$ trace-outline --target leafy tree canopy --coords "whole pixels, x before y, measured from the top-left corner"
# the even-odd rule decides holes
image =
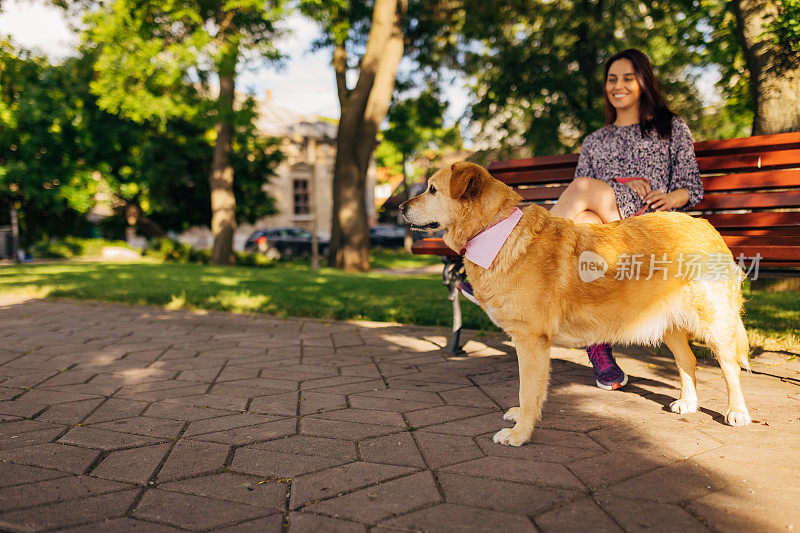
[[[215,113],[208,100],[214,90],[209,85],[221,68],[235,68],[246,51],[250,56],[277,60],[280,56],[272,41],[279,33],[276,23],[285,15],[282,3],[259,0],[116,0],[106,3],[100,2],[85,18],[87,29],[84,34],[84,42],[97,50],[95,69],[98,75],[91,83],[92,92],[99,97],[98,103],[102,108],[137,121],[156,120],[163,124],[167,119],[178,117],[187,119]]]
[[[462,140],[458,124],[445,126],[445,115],[447,107],[438,84],[430,83],[420,92],[415,89],[413,82],[406,80],[399,83],[388,112],[386,125],[382,133],[382,145],[379,149],[381,154],[397,154],[395,159],[386,158],[386,166],[399,173],[405,174],[406,165],[424,152],[428,155],[445,150],[453,150],[462,148]]]
[[[110,194],[109,204],[121,208],[134,201],[144,214],[165,230],[181,230],[195,224],[208,225],[210,217],[209,187],[207,175],[213,141],[205,120],[172,119],[162,124],[155,121],[138,122],[101,109],[89,86],[94,74],[95,57],[92,50],[83,50],[83,54],[55,66],[6,42],[0,48],[0,202],[0,217],[7,214],[7,207],[14,205],[21,209],[21,232],[27,243],[49,235],[80,234],[86,230],[86,214],[95,206],[98,192]],[[238,177],[235,187],[238,220],[251,222],[274,211],[274,202],[263,193],[262,187],[281,158],[275,141],[258,137],[252,125],[253,101],[247,100],[242,104],[243,124],[234,138],[235,169]]]

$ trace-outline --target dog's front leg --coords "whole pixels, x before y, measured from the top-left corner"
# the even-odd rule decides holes
[[[548,335],[537,336],[516,336],[512,337],[516,347],[518,360],[520,384],[519,393],[520,406],[512,408],[507,412],[504,418],[516,421],[514,428],[505,428],[495,434],[493,440],[497,443],[515,446],[519,446],[529,441],[534,427],[540,417],[543,404],[546,398],[550,371],[550,344]]]

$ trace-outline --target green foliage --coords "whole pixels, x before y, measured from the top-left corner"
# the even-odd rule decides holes
[[[147,257],[163,261],[179,263],[191,263],[207,265],[211,263],[212,257],[211,250],[194,248],[170,238],[165,237],[158,239],[151,240],[142,254]],[[273,261],[262,254],[239,252],[235,254],[237,266],[254,266],[263,267],[273,265]]]
[[[163,238],[151,240],[143,253],[146,257],[156,258],[165,261],[184,263],[192,263],[209,264],[211,261],[211,252],[208,250],[199,250],[170,238],[165,237]]]
[[[410,80],[403,83],[399,83],[387,116],[388,124],[382,133],[384,142],[394,147],[401,157],[401,167],[398,171],[402,172],[402,163],[410,161],[422,151],[435,151],[445,148],[456,149],[462,146],[460,133],[457,125],[449,127],[444,127],[444,115],[448,106],[443,100],[439,86],[430,82],[419,94],[412,96],[407,95],[414,87]]]
[[[81,168],[81,162],[86,156],[86,121],[91,113],[74,77],[75,62],[68,62],[62,67],[55,67],[25,51],[17,51],[9,41],[0,41],[0,224],[7,223],[8,209],[13,206],[19,210],[19,221],[23,244],[28,244],[48,235],[82,234],[86,228],[84,215],[93,205],[92,199],[97,187],[88,168]]]
[[[208,177],[213,148],[207,120],[197,117],[192,120],[172,119],[163,124],[151,121],[137,122],[100,109],[97,98],[89,89],[94,73],[95,51],[84,49],[81,56],[53,65],[6,42],[0,49],[0,224],[7,223],[8,208],[15,204],[20,210],[20,228],[24,246],[49,236],[80,235],[89,232],[85,216],[94,206],[97,192],[108,196],[108,203],[120,209],[115,236],[123,236],[122,210],[127,202],[137,203],[144,213],[164,229],[179,231],[193,225],[208,225],[210,221],[210,197]],[[250,98],[242,103],[239,115],[242,123],[235,131],[232,145],[237,220],[250,222],[275,212],[274,201],[263,192],[263,186],[282,157],[276,140],[258,137],[253,124],[254,102]]]
[[[776,17],[767,26],[767,31],[771,33],[773,41],[779,50],[784,61],[796,64],[800,59],[800,0],[775,0],[777,11]]]
[[[477,100],[472,110],[474,118],[483,124],[485,136],[496,142],[530,146],[538,155],[578,149],[584,135],[604,125],[603,64],[614,53],[630,47],[639,48],[650,57],[671,107],[691,122],[696,119],[700,104],[694,82],[697,74],[690,67],[704,62],[704,35],[698,25],[699,15],[691,1],[646,3],[618,0],[608,2],[578,1],[522,1],[495,3],[464,1],[464,39],[470,45],[465,48],[462,67],[475,81],[472,88]]]
[[[749,94],[746,103],[736,102],[730,98],[713,107],[704,108],[700,116],[695,122],[692,129],[693,139],[697,141],[743,137],[749,136],[752,128],[753,112],[745,107],[749,102]]]
[[[704,55],[704,64],[713,66],[719,70],[720,79],[715,86],[723,99],[716,109],[707,110],[696,123],[690,123],[694,131],[701,131],[696,140],[715,139],[750,135],[753,117],[754,106],[749,83],[749,73],[737,33],[737,21],[730,2],[723,0],[698,0],[697,7],[698,22],[701,26],[704,43],[700,47]],[[703,135],[702,129],[709,133]],[[715,135],[714,130],[720,131]]]
[[[85,17],[84,21],[88,26],[84,38],[89,45],[99,48],[95,66],[99,75],[91,83],[91,91],[99,97],[98,103],[100,107],[114,114],[120,114],[138,122],[155,119],[163,123],[174,117],[191,118],[197,114],[199,97],[190,85],[183,83],[187,71],[195,64],[202,49],[210,44],[211,36],[205,31],[191,31],[192,27],[202,24],[195,11],[178,2],[137,2],[115,1],[100,7]],[[187,37],[175,42],[166,41],[159,30],[166,23],[178,24]]]
[[[263,254],[244,252],[235,252],[236,265],[240,266],[261,267],[270,267],[275,265],[275,262],[267,257]]]
[[[174,0],[115,0],[108,3],[101,3],[85,17],[84,43],[98,51],[95,66],[97,77],[91,84],[92,92],[98,96],[100,107],[139,122],[154,120],[163,125],[170,119],[179,118],[189,120],[199,117],[213,119],[218,113],[208,96],[213,92],[209,85],[210,79],[223,71],[234,74],[245,50],[275,61],[279,56],[272,42],[278,31],[275,25],[285,14],[282,0],[269,1],[257,0],[204,0],[193,2]]]
[[[85,256],[100,256],[104,247],[109,246],[130,248],[126,242],[113,240],[80,238],[71,236],[68,236],[62,239],[45,239],[33,244],[29,251],[34,258],[69,258]]]
[[[726,0],[687,0],[645,3],[628,0],[594,1],[539,0],[496,3],[464,0],[448,3],[450,11],[445,10],[453,38],[442,39],[441,48],[453,51],[441,56],[446,66],[460,70],[472,81],[471,117],[482,129],[476,140],[480,149],[503,147],[508,152],[499,156],[525,153],[539,155],[577,150],[586,134],[604,125],[603,65],[610,56],[626,48],[639,48],[650,57],[671,109],[686,118],[692,128],[710,128],[729,118],[722,128],[737,133],[752,117],[742,54],[736,38],[732,11]],[[710,66],[718,66],[722,71],[724,113],[709,120],[711,113],[704,113],[696,85],[698,75]]]
[[[386,141],[383,132],[379,136],[379,143],[375,150],[374,155],[377,166],[391,169],[394,173],[402,173],[404,156],[394,144]]]

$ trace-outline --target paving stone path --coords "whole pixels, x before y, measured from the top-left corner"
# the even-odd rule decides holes
[[[516,449],[495,445],[490,436],[506,424],[501,412],[517,402],[517,368],[512,346],[500,336],[470,337],[467,357],[449,357],[440,350],[446,330],[392,325],[164,311],[160,309],[67,301],[5,301],[0,309],[0,530],[16,531],[147,532],[192,531],[586,531],[785,531],[800,528],[800,365],[779,354],[760,354],[743,384],[755,423],[746,429],[723,426],[724,388],[718,367],[705,363],[698,370],[701,413],[680,416],[664,409],[676,397],[677,375],[670,358],[625,349],[619,359],[632,378],[624,392],[605,392],[594,387],[588,362],[580,350],[554,349],[551,393],[532,443]]]

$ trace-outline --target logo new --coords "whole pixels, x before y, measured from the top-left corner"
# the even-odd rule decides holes
[[[583,251],[579,257],[578,267],[580,279],[585,282],[591,282],[603,277],[608,268],[608,265],[604,258],[597,254],[591,251]]]

